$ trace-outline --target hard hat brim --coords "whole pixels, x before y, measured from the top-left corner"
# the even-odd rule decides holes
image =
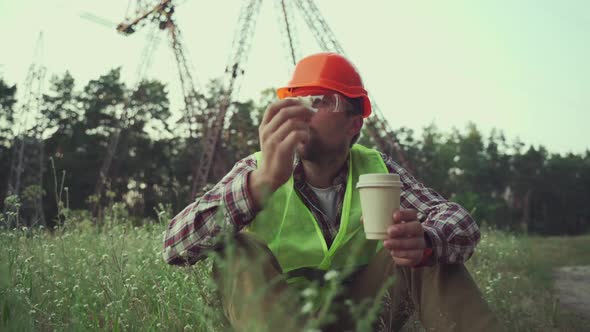
[[[301,85],[297,86],[288,86],[277,89],[277,95],[279,99],[284,99],[290,97],[294,97],[302,94],[319,94],[332,91],[336,91],[349,98],[363,98],[363,105],[362,103],[363,111],[363,118],[367,118],[372,112],[371,103],[367,95],[366,90],[362,89],[353,89],[358,91],[347,91],[348,89],[340,89],[329,87],[324,86],[326,85]]]

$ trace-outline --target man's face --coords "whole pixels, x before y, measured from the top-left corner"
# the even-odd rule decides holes
[[[350,115],[349,113],[352,106],[341,94],[340,97],[341,102],[339,103],[338,112],[330,112],[319,109],[312,118],[310,124],[310,141],[306,144],[300,143],[297,147],[297,153],[303,160],[316,161],[321,161],[347,152],[352,138],[359,131],[362,124],[362,115]]]

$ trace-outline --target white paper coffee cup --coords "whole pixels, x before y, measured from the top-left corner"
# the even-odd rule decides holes
[[[367,239],[387,239],[387,228],[392,224],[393,212],[400,207],[401,183],[398,174],[377,173],[375,174],[363,174],[359,176],[359,180],[356,187],[359,189],[365,234]]]

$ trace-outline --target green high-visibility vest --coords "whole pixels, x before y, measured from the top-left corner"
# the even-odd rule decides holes
[[[293,271],[311,269],[327,271],[331,269],[339,270],[345,267],[352,267],[366,265],[382,245],[382,241],[367,240],[360,222],[361,210],[359,191],[355,188],[360,174],[371,173],[388,173],[388,169],[378,151],[356,144],[350,149],[346,190],[343,202],[339,230],[329,249],[315,217],[295,192],[293,176],[273,193],[262,209],[246,230],[265,242],[279,262],[283,272],[291,276]],[[303,277],[289,277],[287,281],[291,284],[300,282]],[[263,157],[260,151],[255,154],[259,166]]]

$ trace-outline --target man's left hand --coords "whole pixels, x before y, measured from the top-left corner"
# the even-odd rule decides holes
[[[426,243],[424,235],[424,230],[421,224],[417,219],[417,211],[413,209],[403,209],[395,211],[392,217],[394,223],[386,229],[388,238],[384,241],[384,247],[388,249],[396,265],[412,267],[416,265],[422,261],[424,250],[426,247]]]

